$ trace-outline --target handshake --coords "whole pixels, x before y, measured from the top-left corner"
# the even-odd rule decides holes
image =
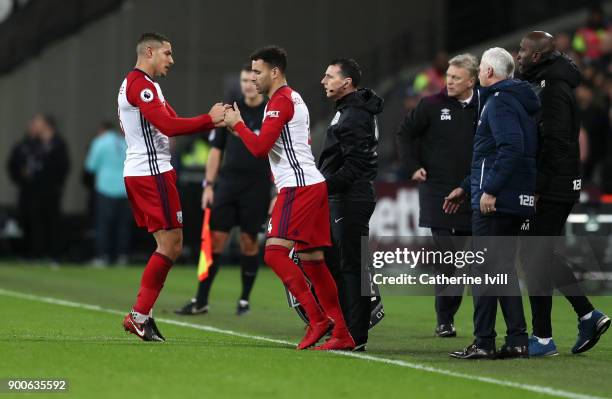
[[[215,127],[229,127],[231,130],[238,122],[242,121],[242,117],[235,101],[233,105],[220,103],[217,103],[212,106],[208,114],[209,114]]]

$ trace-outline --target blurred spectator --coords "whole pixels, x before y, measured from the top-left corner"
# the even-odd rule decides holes
[[[70,166],[67,147],[63,139],[57,134],[55,122],[51,116],[38,114],[29,123],[26,137],[14,146],[9,157],[8,170],[12,181],[18,186],[19,194],[18,204],[20,219],[25,235],[26,256],[36,258],[49,259],[54,262],[58,261],[61,248],[60,233],[59,229],[61,221],[61,201],[65,182]]]
[[[408,90],[405,105],[406,110],[409,111],[414,108],[421,98],[439,93],[446,85],[446,69],[448,65],[448,54],[444,51],[439,51],[435,56],[431,66],[416,75],[411,86]]]
[[[555,36],[555,49],[560,52],[563,53],[567,53],[572,50],[571,49],[571,40],[572,40],[570,35],[564,32],[560,33]]]
[[[602,54],[601,43],[602,39],[606,33],[610,32],[610,27],[603,10],[600,5],[591,7],[588,15],[586,26],[578,29],[575,34],[572,43],[574,49],[585,57],[586,61],[590,61],[597,60]]]
[[[124,139],[113,127],[112,123],[104,122],[99,128],[99,135],[93,140],[86,158],[85,165],[86,171],[95,175],[95,199],[94,203],[96,235],[96,257],[91,264],[95,266],[106,266],[110,261],[115,261],[119,264],[126,264],[128,260],[131,219],[131,213],[127,197],[123,176],[123,170],[126,154],[126,143]]]

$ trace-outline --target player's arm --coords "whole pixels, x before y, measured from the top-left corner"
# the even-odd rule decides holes
[[[240,137],[247,148],[255,157],[262,158],[267,155],[280,135],[285,124],[293,118],[294,109],[292,101],[283,96],[279,96],[268,103],[266,114],[259,135],[256,134],[247,127],[242,120],[236,103],[234,103],[234,110],[227,110],[225,121]]]
[[[155,126],[161,132],[169,137],[194,133],[213,129],[215,127],[213,119],[210,114],[204,114],[190,118],[182,118],[172,115],[169,111],[166,105],[162,103],[158,96],[154,85],[145,79],[141,78],[132,83],[127,93],[128,101],[133,105],[138,107],[145,119]]]

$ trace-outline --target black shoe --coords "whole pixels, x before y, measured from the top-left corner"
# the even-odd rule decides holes
[[[351,351],[356,352],[365,352],[367,349],[367,342],[363,342],[361,343],[356,343],[356,345],[354,349]]]
[[[242,316],[250,312],[250,306],[248,301],[243,300],[239,300],[237,305],[237,309],[236,313],[238,316]]]
[[[159,338],[164,342],[166,341],[164,336],[162,335],[157,326],[154,319],[151,317],[150,316],[146,323],[149,323],[150,326],[155,335]]]
[[[495,349],[489,349],[479,348],[476,344],[472,344],[462,350],[449,353],[449,356],[454,358],[461,359],[496,359],[496,354]]]
[[[208,305],[198,306],[195,298],[192,298],[189,302],[182,307],[174,311],[175,314],[182,315],[191,315],[204,314],[208,313],[209,308]]]
[[[435,330],[435,334],[436,336],[444,338],[449,337],[456,337],[456,330],[453,324],[449,323],[450,324],[441,324],[437,326]]]
[[[508,346],[507,344],[503,344],[498,353],[498,359],[524,358],[529,358],[529,351],[527,345],[515,346]]]

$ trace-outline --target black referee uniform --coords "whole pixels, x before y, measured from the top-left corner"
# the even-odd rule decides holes
[[[270,201],[271,181],[270,168],[268,159],[258,159],[251,154],[240,139],[225,129],[217,129],[211,141],[212,146],[223,151],[222,163],[214,189],[214,198],[211,210],[210,227],[212,231],[228,232],[235,226],[239,226],[241,231],[255,235],[262,231],[266,220]],[[266,104],[265,100],[258,107],[248,107],[242,98],[237,103],[244,121],[248,128],[257,133],[261,127]]]
[[[240,139],[225,129],[216,129],[211,138],[211,145],[222,152],[222,161],[213,190],[214,194],[210,217],[210,231],[228,232],[235,226],[240,227],[242,233],[247,233],[256,237],[263,229],[268,213],[271,189],[271,177],[268,159],[257,159],[249,152]],[[219,269],[219,254],[213,253],[208,277],[199,283],[196,297],[174,313],[186,315],[204,313],[208,312],[208,297],[215,277]],[[240,259],[242,287],[238,310],[240,315],[241,301],[248,301],[256,277],[258,266],[257,256],[242,255]],[[244,122],[253,132],[258,132],[261,127],[266,104],[265,100],[256,107],[249,107],[242,98],[237,101]]]
[[[383,100],[370,89],[359,89],[337,100],[335,106],[337,112],[328,128],[323,148],[317,166],[326,179],[328,189],[333,247],[326,248],[325,256],[326,262],[332,272],[337,283],[340,301],[349,330],[358,348],[362,347],[367,343],[371,312],[371,297],[361,296],[361,236],[369,237],[369,221],[375,207],[376,199],[373,182],[377,173],[377,159],[378,131],[376,115],[383,110]]]

